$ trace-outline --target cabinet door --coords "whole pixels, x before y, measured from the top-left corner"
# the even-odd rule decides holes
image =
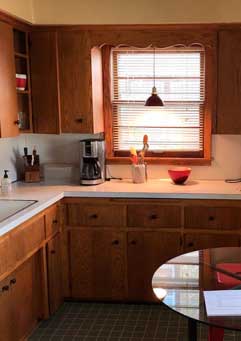
[[[42,303],[41,278],[39,262],[39,255],[36,254],[0,283],[0,341],[16,341],[23,340],[26,335],[30,333],[36,323],[42,314]]]
[[[236,234],[228,234],[196,233],[186,233],[184,236],[184,252],[190,252],[195,250],[199,250],[209,248],[221,247],[236,246],[240,246],[240,235]]]
[[[59,68],[60,94],[62,133],[97,133],[103,131],[103,119],[102,115],[103,105],[101,55],[96,48],[91,51],[90,41],[88,32],[80,31],[63,31],[58,33]]]
[[[128,237],[128,299],[132,301],[146,301],[148,302],[157,301],[152,289],[152,278],[154,273],[160,265],[169,259],[180,254],[180,246],[181,242],[180,233],[176,232],[159,232],[154,231],[146,232],[141,232],[129,232]]]
[[[9,283],[11,278],[7,278],[0,282],[0,336],[0,341],[12,340],[16,340],[15,334],[15,330],[13,329],[12,320],[13,316],[12,311],[11,290]]]
[[[241,31],[239,30],[223,31],[219,32],[218,79],[218,91],[217,114],[217,134],[241,134],[241,114],[240,116],[241,108]]]
[[[59,307],[63,301],[62,289],[61,258],[61,235],[57,234],[53,239],[48,242],[47,247],[48,276],[49,298],[50,313],[53,314]]]
[[[4,23],[0,22],[0,85],[0,137],[13,137],[19,135],[18,118],[17,102],[16,85],[15,66],[14,53],[13,36],[13,32],[12,27]]]
[[[72,298],[91,299],[107,299],[120,300],[124,299],[126,290],[125,279],[125,240],[123,232],[109,231],[104,230],[100,231],[86,229],[70,230],[70,264],[71,278]]]
[[[60,122],[59,117],[60,117],[59,94],[58,73],[57,56],[57,32],[31,32],[31,42],[30,46],[31,66],[32,96],[33,115],[34,123],[34,131],[37,133],[42,133],[55,134],[60,133]]]

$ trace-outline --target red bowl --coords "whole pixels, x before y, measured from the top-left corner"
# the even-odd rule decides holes
[[[175,168],[169,169],[168,172],[170,177],[175,184],[184,184],[185,182],[188,178],[191,172],[191,168],[185,167],[177,167]]]

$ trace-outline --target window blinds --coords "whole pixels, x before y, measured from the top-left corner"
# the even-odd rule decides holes
[[[203,146],[205,85],[204,48],[200,47],[174,47],[165,49],[155,49],[155,84],[159,95],[164,102],[164,107],[157,108],[144,106],[146,99],[150,96],[152,87],[154,83],[154,49],[146,49],[116,48],[112,50],[112,86],[113,92],[112,96],[113,116],[113,144],[114,152],[129,150],[130,146],[142,149],[143,134],[148,134],[149,138],[150,150],[158,152],[203,152]]]

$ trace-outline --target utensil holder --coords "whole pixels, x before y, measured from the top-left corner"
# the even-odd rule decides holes
[[[147,168],[146,164],[132,164],[132,177],[133,183],[145,183],[147,180]]]

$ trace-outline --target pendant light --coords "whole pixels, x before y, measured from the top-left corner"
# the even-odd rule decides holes
[[[145,103],[145,106],[164,106],[163,102],[159,96],[158,96],[156,87],[155,86],[155,47],[154,49],[153,66],[153,72],[154,86],[152,88],[152,92],[150,98],[149,96]]]

